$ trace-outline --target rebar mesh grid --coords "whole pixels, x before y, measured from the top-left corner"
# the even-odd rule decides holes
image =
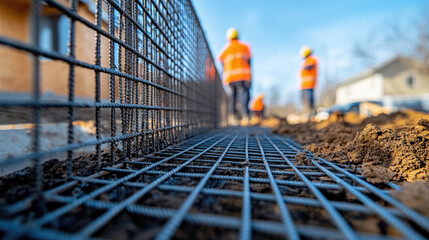
[[[33,211],[27,200],[19,201],[2,210],[10,219],[0,218],[0,229],[6,238],[30,237],[47,239],[70,238],[125,238],[186,239],[285,239],[425,239],[429,231],[429,220],[391,197],[388,190],[382,190],[364,181],[359,174],[359,170],[337,165],[315,157],[288,138],[269,134],[267,130],[254,128],[237,128],[215,131],[195,137],[182,143],[141,158],[136,158],[126,164],[115,165],[91,176],[76,176],[70,181],[42,193],[50,206],[47,213],[38,217],[28,213]],[[295,155],[304,152],[311,163],[305,165],[295,160]],[[391,184],[396,190],[400,187]]]
[[[68,181],[76,174],[73,169],[74,152],[89,146],[95,146],[95,160],[99,171],[104,164],[112,164],[138,157],[159,150],[210,129],[215,128],[220,121],[220,105],[226,100],[224,91],[202,28],[190,0],[161,1],[151,0],[97,0],[93,1],[69,0],[29,0],[16,3],[12,1],[4,4],[18,5],[22,12],[16,18],[28,19],[30,39],[26,41],[12,37],[13,33],[0,36],[0,50],[26,55],[31,67],[31,100],[0,101],[0,109],[24,109],[32,111],[31,124],[32,150],[26,154],[18,152],[10,156],[0,157],[0,167],[6,167],[33,160],[35,168],[36,199],[42,198],[43,180],[42,161],[58,154],[66,154],[67,162],[67,177]],[[43,49],[41,23],[42,15],[50,16],[64,16],[68,24],[67,53]],[[43,116],[50,109],[58,109],[68,126],[67,141],[63,146],[46,149],[41,148],[42,137],[41,128]],[[63,100],[50,100],[43,97],[42,87],[48,79],[48,70],[55,73],[60,80],[65,73],[65,95]],[[95,127],[95,140],[75,141],[76,132],[75,119],[88,110]],[[78,97],[77,92],[86,92],[84,88],[93,88],[91,96]],[[24,82],[24,74],[16,73],[17,80]],[[10,59],[15,68],[24,63]],[[108,160],[103,158],[103,150],[109,150]]]

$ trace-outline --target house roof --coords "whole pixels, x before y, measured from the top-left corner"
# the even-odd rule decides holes
[[[357,81],[370,76],[374,74],[378,73],[382,71],[387,67],[398,61],[403,60],[409,62],[416,63],[420,63],[418,62],[419,61],[399,55],[386,61],[378,65],[376,65],[365,70],[349,78],[338,84],[338,86],[343,86]]]

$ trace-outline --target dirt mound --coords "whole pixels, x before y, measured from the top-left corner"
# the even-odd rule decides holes
[[[363,173],[370,181],[375,183],[388,181],[392,178],[396,181],[404,181],[427,180],[429,160],[429,132],[426,127],[421,126],[405,127],[397,130],[389,129],[383,129],[373,124],[368,124],[345,149],[351,162],[355,164],[362,164]]]
[[[330,119],[321,123],[309,123],[293,125],[287,124],[281,124],[274,129],[276,133],[289,135],[317,156],[342,164],[359,166],[367,180],[373,183],[384,183],[388,181],[406,181],[427,180],[429,172],[429,120],[429,115],[411,111],[405,111],[388,115],[382,114],[376,117],[367,118],[356,124],[349,123],[343,119]]]
[[[381,114],[375,117],[369,117],[362,120],[359,124],[359,125],[364,126],[371,123],[377,125],[384,125],[386,126],[391,125],[391,127],[394,127],[398,125],[397,123],[402,122],[407,122],[406,120],[409,119],[412,121],[414,120],[414,122],[409,122],[408,121],[408,125],[410,124],[414,124],[415,122],[414,117],[417,113],[418,112],[408,111],[400,111],[395,113],[387,114]]]

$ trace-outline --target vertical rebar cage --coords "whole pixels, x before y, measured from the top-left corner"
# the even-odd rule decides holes
[[[0,165],[2,169],[32,161],[35,171],[35,189],[36,197],[43,191],[43,161],[54,158],[67,158],[67,172],[63,179],[69,179],[75,174],[73,160],[81,150],[89,147],[93,153],[90,157],[96,169],[150,153],[217,126],[221,119],[220,109],[226,98],[206,38],[190,0],[22,0],[17,1],[1,1],[0,6],[0,55],[0,105],[1,115],[8,118],[1,120],[4,128],[16,128],[20,122],[31,140],[28,151],[17,151],[12,154],[0,155]],[[46,147],[43,141],[52,136],[44,134],[46,127],[61,129],[63,125],[65,130],[63,142]],[[76,138],[82,122],[91,125],[92,138]],[[24,120],[15,122],[17,112]]]

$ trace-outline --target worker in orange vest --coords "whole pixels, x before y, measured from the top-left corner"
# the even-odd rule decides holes
[[[238,31],[234,28],[229,28],[226,34],[226,38],[228,41],[219,54],[218,59],[223,64],[223,83],[229,86],[231,91],[229,105],[229,113],[228,122],[232,125],[236,125],[238,121],[239,117],[244,115],[242,122],[243,126],[249,124],[250,112],[248,105],[250,100],[251,76],[251,56],[250,47],[245,43],[239,40]],[[240,116],[236,106],[237,102],[240,104],[241,110]]]
[[[262,93],[260,93],[252,100],[251,105],[251,109],[255,114],[259,121],[262,121],[264,108],[264,104],[263,99],[264,97]]]
[[[300,70],[300,88],[302,96],[302,100],[304,107],[304,113],[309,120],[315,113],[314,98],[314,90],[316,86],[317,82],[317,60],[312,54],[312,50],[306,46],[301,49],[300,54],[303,59],[302,66]]]

